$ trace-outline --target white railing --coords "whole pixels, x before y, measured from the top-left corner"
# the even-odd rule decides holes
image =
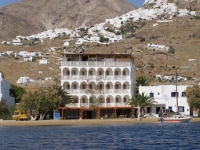
[[[77,76],[79,75],[71,75],[73,76],[67,75],[62,75],[61,78],[63,80],[68,80],[72,79],[85,80],[89,79],[92,80],[101,80],[99,81],[104,80],[130,80],[130,76],[114,76],[116,77],[111,76],[107,76],[103,77],[105,76],[101,76],[91,75],[93,76],[89,75],[90,76],[82,75]]]
[[[130,62],[128,61],[64,61],[60,64],[63,66],[130,66]]]
[[[102,103],[98,104],[98,107],[131,107],[125,103],[120,103],[122,102],[118,103]],[[65,107],[76,108],[80,108],[81,107],[85,108],[89,108],[91,104],[89,103],[79,103],[81,104],[77,103],[73,103],[75,104],[66,104]]]
[[[112,89],[106,90],[94,90],[80,89],[71,89],[73,90],[68,89],[64,89],[67,93],[74,94],[82,94],[87,95],[94,94],[98,96],[98,95],[102,95],[106,93],[106,94],[117,93],[129,93],[132,91],[129,89],[116,89],[112,90],[114,89],[110,90]]]

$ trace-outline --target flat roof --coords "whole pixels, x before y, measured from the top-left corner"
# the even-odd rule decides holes
[[[90,53],[82,53],[84,54],[80,53],[71,53],[73,54],[65,53],[61,53],[61,55],[63,55],[64,57],[64,55],[69,57],[84,56],[101,56],[105,58],[117,57],[120,58],[118,57],[124,58],[128,58],[135,59],[136,57],[132,54],[125,54],[121,53],[123,54],[117,53],[112,54],[104,53],[92,53],[94,54]]]

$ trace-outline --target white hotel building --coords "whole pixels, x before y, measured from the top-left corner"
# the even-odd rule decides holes
[[[134,96],[136,83],[135,79],[136,77],[135,72],[134,57],[129,54],[63,54],[63,59],[61,65],[61,84],[62,88],[73,96],[74,100],[74,104],[66,105],[66,107],[62,108],[62,119],[73,117],[80,117],[84,119],[99,118],[104,118],[129,117],[132,115],[133,111],[131,107],[127,105],[128,100]],[[97,99],[99,103],[97,108],[98,116],[95,116],[94,109],[92,109],[92,103]]]

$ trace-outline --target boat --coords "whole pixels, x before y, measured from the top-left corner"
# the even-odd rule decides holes
[[[184,115],[179,114],[175,114],[177,115],[174,115],[170,117],[162,117],[155,123],[187,123],[191,121],[192,117],[188,117]]]

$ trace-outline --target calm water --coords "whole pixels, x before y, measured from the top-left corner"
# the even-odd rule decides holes
[[[195,150],[200,149],[200,123],[189,123],[187,124],[162,124],[158,125],[150,124],[135,125],[137,124],[129,125],[106,125],[96,126],[98,125],[90,126],[60,126],[38,127],[0,127],[0,149],[3,150],[46,150],[44,149],[69,150],[98,150],[102,149],[109,150],[127,150],[131,149],[158,150],[162,149],[167,150],[181,150],[185,149],[190,150]]]

